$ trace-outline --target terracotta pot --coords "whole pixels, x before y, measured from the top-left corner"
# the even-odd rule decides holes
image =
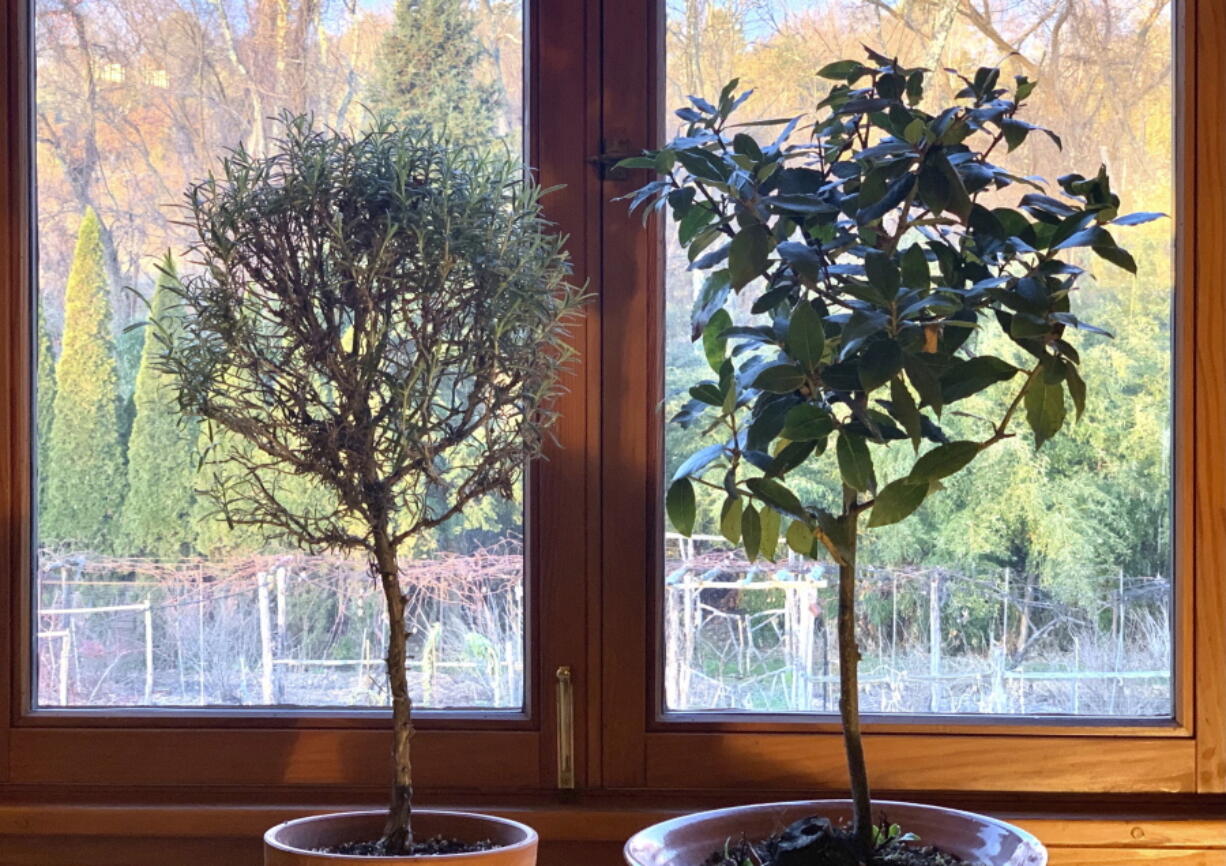
[[[538,835],[532,828],[512,820],[472,813],[421,809],[413,812],[413,829],[418,838],[441,836],[468,841],[491,840],[503,846],[489,851],[450,855],[395,857],[364,857],[322,853],[317,850],[350,841],[376,839],[381,835],[387,812],[373,811],[334,813],[288,821],[269,829],[264,836],[264,866],[338,866],[346,862],[357,864],[454,864],[458,866],[536,866]]]
[[[837,824],[851,821],[851,805],[849,800],[819,800],[752,805],[698,813],[659,823],[636,834],[625,846],[624,855],[629,866],[700,866],[709,855],[723,846],[728,839],[766,839],[780,832],[793,822],[814,815],[825,816]],[[874,817],[899,824],[905,832],[915,833],[925,845],[933,845],[978,866],[1046,866],[1048,853],[1034,836],[1005,822],[967,812],[910,803],[879,801],[874,803]]]

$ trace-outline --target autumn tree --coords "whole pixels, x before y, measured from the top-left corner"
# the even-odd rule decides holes
[[[187,530],[193,499],[197,425],[179,412],[165,373],[157,369],[158,346],[155,340],[146,340],[141,355],[133,400],[135,413],[127,451],[127,494],[121,522],[120,545],[127,552],[167,556],[181,555],[190,535]],[[174,260],[168,255],[159,266],[159,275],[150,306],[150,315],[173,334],[182,311],[176,307],[176,296],[169,288],[177,279]]]
[[[82,220],[66,291],[64,336],[57,374],[47,461],[47,501],[42,509],[40,531],[44,540],[87,545],[96,550],[109,550],[123,498],[125,475],[118,429],[117,397],[119,386],[113,347],[110,294],[99,222],[93,210],[87,209]]]

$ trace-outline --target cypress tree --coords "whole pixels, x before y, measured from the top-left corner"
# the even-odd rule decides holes
[[[372,108],[387,113],[404,127],[432,126],[464,140],[480,143],[492,141],[497,132],[496,127],[503,93],[488,53],[476,36],[474,14],[465,0],[396,0],[393,25],[380,46],[369,98]]]
[[[110,296],[99,221],[92,208],[84,213],[69,274],[65,299],[65,322],[61,355],[56,371],[56,385],[47,461],[46,501],[41,511],[40,536],[48,542],[67,542],[98,551],[109,551],[123,498],[125,472],[119,439],[118,414],[119,385],[113,345]]]
[[[195,547],[203,554],[217,556],[258,552],[266,546],[263,534],[258,527],[229,524],[215,501],[210,496],[196,496],[190,513]],[[202,432],[198,439],[193,485],[195,491],[219,491],[231,485],[238,471],[226,461],[226,456],[233,448],[249,455],[253,451],[242,439],[222,429],[213,429],[211,439]]]
[[[174,392],[168,387],[166,374],[155,368],[161,345],[155,334],[147,333],[135,379],[133,399],[134,417],[127,450],[127,497],[124,505],[120,540],[125,552],[167,556],[182,555],[184,545],[192,542],[188,522],[192,509],[198,424],[178,411]],[[180,316],[172,287],[177,280],[174,263],[169,254],[159,267],[159,275],[151,304],[150,317],[169,333],[174,333]]]
[[[49,462],[50,442],[56,386],[54,353],[50,334],[41,305],[37,315],[37,338],[36,425],[35,429],[38,473],[37,480],[38,502],[45,503]]]

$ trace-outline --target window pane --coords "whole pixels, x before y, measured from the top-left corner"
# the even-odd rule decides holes
[[[190,239],[174,213],[186,185],[207,175],[227,149],[241,145],[260,155],[276,147],[280,112],[312,112],[318,121],[343,129],[361,128],[375,112],[390,112],[405,124],[443,123],[451,133],[517,151],[522,147],[522,2],[508,0],[36,0],[38,273],[37,437],[39,546],[36,577],[37,704],[44,706],[384,705],[387,701],[383,665],[385,627],[381,592],[362,562],[339,556],[311,556],[267,542],[250,529],[228,527],[196,491],[211,484],[213,468],[200,466],[206,439],[200,429],[177,422],[170,394],[144,354],[143,305],[128,285],[157,304],[158,264]],[[412,687],[422,707],[521,708],[523,701],[523,511],[519,498],[478,502],[406,553]],[[285,495],[302,498],[320,495],[306,481],[290,479]],[[191,271],[191,261],[174,261],[179,273]]]
[[[910,521],[862,535],[858,597],[862,643],[862,709],[876,713],[1048,714],[1167,717],[1171,715],[1171,322],[1173,225],[1165,219],[1131,230],[1126,242],[1141,265],[1137,277],[1083,262],[1103,282],[1085,281],[1078,298],[1085,319],[1109,326],[1115,339],[1090,336],[1078,340],[1091,398],[1085,417],[1035,454],[1032,438],[1018,435],[957,476]],[[1092,174],[1105,162],[1128,211],[1174,212],[1171,4],[1165,0],[987,0],[969,5],[950,0],[915,3],[867,0],[669,0],[666,108],[682,106],[690,93],[711,98],[733,77],[754,90],[742,120],[809,113],[830,86],[814,75],[829,60],[863,57],[862,43],[899,57],[905,65],[971,70],[981,65],[1002,65],[1004,82],[1019,73],[1039,82],[1026,117],[1063,135],[1063,152],[1039,135],[999,162],[1021,175]],[[666,700],[669,710],[733,709],[768,712],[837,712],[836,573],[832,562],[783,561],[752,565],[718,535],[720,496],[700,494],[693,542],[665,531]],[[701,346],[690,341],[690,311],[701,275],[686,270],[687,258],[670,236],[667,261],[665,394],[669,418],[688,400],[687,388],[708,376]],[[666,425],[666,478],[698,447],[701,431]],[[958,404],[973,414],[999,417],[1009,396],[995,394]],[[910,465],[910,449],[898,448],[878,469],[879,477],[896,477]],[[946,103],[961,84],[937,74],[926,99]],[[833,488],[828,465],[818,465],[805,482],[812,493]],[[975,429],[976,420],[946,413],[941,423],[950,435]],[[1008,358],[1017,352],[1007,339],[984,336],[979,347]]]

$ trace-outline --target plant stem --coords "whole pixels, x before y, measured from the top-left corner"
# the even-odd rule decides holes
[[[846,523],[847,543],[846,556],[839,566],[838,625],[840,696],[839,704],[853,805],[853,832],[861,862],[866,863],[873,847],[873,826],[869,784],[863,747],[859,713],[859,689],[858,668],[860,657],[856,633],[855,594],[856,568],[856,547],[858,516],[856,491],[844,484],[843,491],[843,519]]]
[[[411,717],[412,704],[408,687],[406,649],[405,598],[400,587],[396,552],[385,525],[374,529],[374,569],[378,574],[384,592],[389,628],[386,662],[389,687],[392,699],[393,721],[393,737],[392,758],[394,771],[390,807],[382,838],[385,853],[391,855],[406,854],[413,841],[411,821],[412,813],[412,766],[410,746],[414,731]]]

